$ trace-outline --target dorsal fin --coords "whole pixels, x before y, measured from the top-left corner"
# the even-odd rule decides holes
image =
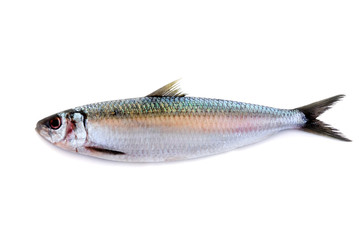
[[[178,85],[180,79],[178,79],[168,84],[147,95],[146,97],[182,97],[186,96],[186,94],[181,92],[181,91]]]

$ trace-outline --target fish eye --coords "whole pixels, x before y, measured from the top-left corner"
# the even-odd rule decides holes
[[[49,126],[53,129],[55,130],[60,128],[62,123],[61,124],[61,120],[60,117],[57,116],[49,120]]]

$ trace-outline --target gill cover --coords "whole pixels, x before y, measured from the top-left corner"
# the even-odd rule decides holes
[[[87,118],[85,113],[77,111],[72,111],[70,110],[67,114],[66,118],[67,120],[67,128],[65,140],[64,144],[69,145],[67,146],[73,149],[73,150],[77,150],[77,148],[81,147],[85,144],[87,136],[86,125]]]

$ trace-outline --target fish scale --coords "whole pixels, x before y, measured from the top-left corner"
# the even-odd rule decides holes
[[[290,128],[300,128],[305,122],[304,114],[296,110],[283,110],[239,102],[215,99],[184,97],[145,97],[140,98],[111,101],[87,105],[75,108],[76,111],[83,112],[87,115],[87,123],[88,132],[87,145],[92,146],[98,146],[113,150],[119,150],[126,153],[120,156],[112,155],[108,157],[125,159],[127,161],[151,158],[154,161],[159,161],[200,157],[230,150],[246,145],[269,136],[278,131]]]

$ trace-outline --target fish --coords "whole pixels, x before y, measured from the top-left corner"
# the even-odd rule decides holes
[[[338,95],[294,109],[282,109],[235,101],[206,98],[189,97],[180,90],[178,80],[169,83],[144,97],[100,102],[77,107],[60,112],[45,118],[37,122],[36,131],[45,139],[51,143],[63,149],[81,154],[108,160],[128,162],[160,162],[198,158],[230,151],[265,139],[283,130],[296,129],[327,136],[344,141],[352,141],[343,135],[340,131],[317,119],[319,115],[331,108],[333,104],[342,99],[345,95]]]

